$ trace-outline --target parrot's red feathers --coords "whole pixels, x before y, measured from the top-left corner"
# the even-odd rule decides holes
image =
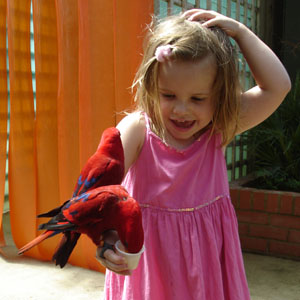
[[[72,232],[66,231],[68,232],[65,232],[57,248],[56,249],[54,254],[52,258],[52,262],[53,260],[57,266],[58,265],[62,268],[64,267],[68,260],[68,259],[77,243],[78,240],[81,234],[76,232]]]
[[[142,217],[139,205],[128,193],[125,188],[119,185],[110,185],[96,188],[67,201],[58,214],[51,218],[49,222],[40,225],[39,228],[48,230],[20,249],[19,254],[23,253],[47,238],[59,233],[64,233],[63,237],[53,257],[56,264],[63,267],[66,263],[81,234],[83,233],[88,235],[96,245],[100,244],[103,232],[110,229],[116,229],[123,244],[128,246],[128,252],[138,252],[142,246],[144,238],[142,224]]]
[[[137,252],[142,247],[144,238],[142,225],[141,212],[138,204],[132,197],[131,199],[125,188],[119,185],[123,179],[124,173],[124,153],[118,129],[112,127],[104,131],[98,148],[95,154],[91,156],[82,170],[75,187],[72,199],[66,201],[63,205],[38,216],[39,217],[52,217],[49,222],[40,225],[38,229],[46,229],[46,231],[29,243],[20,249],[19,254],[21,254],[33,247],[47,238],[59,233],[63,233],[63,237],[54,254],[53,259],[57,265],[64,267],[76,244],[81,234],[83,233],[88,235],[96,245],[100,244],[103,232],[110,229],[114,229],[118,231],[119,236],[123,244],[128,246],[128,251]]]
[[[112,186],[106,186],[99,188],[93,189],[86,193],[72,199],[64,206],[62,208],[62,212],[66,219],[75,224],[93,224],[94,222],[98,222],[105,217],[118,201],[123,201],[127,199],[129,195],[125,188],[121,186],[114,185]]]
[[[18,255],[20,255],[29,250],[43,241],[48,238],[54,235],[54,232],[52,231],[46,231],[37,237],[27,244],[18,250]]]
[[[123,178],[124,174],[124,153],[120,136],[120,133],[117,128],[112,127],[105,130],[102,135],[97,151],[90,157],[85,165],[82,170],[78,179],[73,193],[73,197],[82,194],[89,190],[100,186],[116,184],[120,184]]]
[[[119,209],[119,218],[121,223],[118,232],[120,239],[123,244],[127,246],[127,251],[131,253],[136,253],[140,251],[143,245],[144,239],[144,234],[142,222],[142,215],[140,207],[138,203],[135,199],[129,197],[126,201],[118,203]]]

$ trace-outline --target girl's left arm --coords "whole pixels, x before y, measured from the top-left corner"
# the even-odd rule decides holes
[[[240,25],[238,30],[235,37],[234,37],[250,68],[253,77],[257,85],[242,94],[241,103],[240,133],[255,126],[270,116],[278,107],[284,99],[291,87],[290,79],[284,67],[278,58],[268,46],[264,43],[251,31],[244,25]]]
[[[253,77],[257,85],[241,95],[240,129],[238,134],[255,126],[270,116],[278,107],[284,99],[291,87],[291,83],[288,75],[284,67],[278,58],[268,46],[262,41],[250,30],[244,25],[232,19],[215,12],[195,9],[185,13],[186,17],[193,21],[201,19],[206,21],[202,25],[208,27],[217,26],[222,29],[237,42],[250,68]]]

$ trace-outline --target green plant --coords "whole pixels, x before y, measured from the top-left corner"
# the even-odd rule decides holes
[[[256,127],[248,131],[245,137],[248,147],[249,162],[251,160],[251,167],[256,179],[247,185],[252,187],[266,189],[286,190],[300,192],[300,71],[296,78],[294,86],[280,107],[265,121]]]

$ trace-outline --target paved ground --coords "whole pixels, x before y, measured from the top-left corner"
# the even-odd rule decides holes
[[[300,300],[300,261],[295,261],[259,255],[249,254],[244,254],[244,259],[248,282],[252,300]]]
[[[5,226],[6,235],[6,239],[9,246],[4,249],[9,255],[9,259],[5,259],[0,255],[0,300],[32,300],[73,299],[71,300],[99,299],[103,299],[103,292],[104,274],[68,265],[62,270],[51,263],[34,260],[23,256],[18,258],[16,255],[17,250],[12,244],[12,240],[7,226]],[[252,300],[300,300],[300,261],[295,261],[251,254],[244,254],[245,264]],[[4,224],[9,222],[7,213],[4,218]]]

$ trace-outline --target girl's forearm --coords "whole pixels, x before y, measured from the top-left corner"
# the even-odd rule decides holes
[[[236,34],[234,38],[238,44],[249,66],[253,76],[259,88],[264,92],[269,93],[273,93],[277,95],[277,97],[282,94],[284,97],[291,87],[291,83],[288,75],[284,67],[278,58],[268,46],[264,43],[250,30],[244,25],[240,23],[239,29]]]

